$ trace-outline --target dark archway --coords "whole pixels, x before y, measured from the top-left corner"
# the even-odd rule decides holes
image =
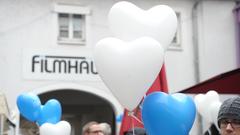
[[[96,95],[89,93],[77,90],[67,89],[59,89],[61,90],[50,91],[46,93],[40,94],[39,97],[41,100],[42,104],[45,104],[48,100],[52,99],[56,99],[61,103],[62,107],[62,120],[67,120],[65,121],[71,122],[70,123],[72,127],[72,134],[70,135],[81,135],[82,127],[84,124],[90,121],[105,122],[109,123],[111,125],[112,129],[112,134],[114,135],[116,128],[115,114],[113,108],[113,107],[109,102],[102,98]],[[20,129],[21,128],[28,128],[32,127],[36,130],[36,125],[33,123],[28,122],[23,118],[21,117]],[[35,130],[34,134],[38,134],[38,131],[36,131]],[[31,126],[28,125],[31,124]]]

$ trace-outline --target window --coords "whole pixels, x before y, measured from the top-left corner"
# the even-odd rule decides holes
[[[68,44],[85,45],[86,43],[86,17],[90,12],[90,10],[89,9],[85,7],[81,7],[76,5],[57,4],[56,6],[55,4],[55,11],[57,12],[58,22],[58,33],[57,37],[59,45],[60,44]]]
[[[178,23],[177,31],[176,32],[171,44],[170,43],[169,50],[182,50],[181,41],[180,42],[181,27],[181,14],[178,12],[176,12]]]
[[[59,27],[58,28],[59,31],[58,36],[58,41],[61,42],[78,43],[84,43],[85,41],[85,19],[84,15],[77,14],[73,14],[59,13],[58,16]]]

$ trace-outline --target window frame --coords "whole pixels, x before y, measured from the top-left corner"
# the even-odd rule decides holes
[[[172,41],[169,46],[168,49],[169,50],[171,50],[182,51],[181,36],[181,26],[182,28],[181,23],[181,12],[177,11],[175,11],[175,12],[177,16],[178,23],[177,26],[177,30],[175,34],[174,39],[176,36],[176,42],[174,42]]]
[[[87,22],[87,15],[91,14],[90,13],[90,9],[88,7],[84,7],[77,5],[61,4],[59,3],[54,5],[54,10],[57,14],[57,43],[61,45],[86,45],[86,38],[87,30],[86,26]],[[82,17],[83,22],[82,23],[82,38],[73,38],[73,31],[74,33],[73,24],[73,16],[76,15],[81,15]],[[68,28],[69,34],[68,32],[68,37],[64,38],[65,37],[60,37],[60,25],[59,20],[60,14],[68,14],[69,16],[68,24]]]

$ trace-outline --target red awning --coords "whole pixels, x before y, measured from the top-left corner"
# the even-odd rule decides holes
[[[214,90],[220,94],[240,94],[240,68],[233,70],[219,75],[210,79],[200,83],[196,85],[181,91],[179,92],[182,93],[187,93],[194,94],[205,93],[209,91],[210,90]]]

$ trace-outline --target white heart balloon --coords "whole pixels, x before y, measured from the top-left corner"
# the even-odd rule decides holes
[[[217,101],[213,102],[210,106],[210,113],[212,120],[212,121],[216,126],[217,127],[218,127],[217,116],[218,118],[218,113],[220,109],[222,103],[220,101]]]
[[[61,121],[56,124],[46,123],[40,126],[40,135],[70,135],[71,131],[71,125],[66,121]]]
[[[199,110],[203,110],[205,106],[204,105],[205,95],[201,94],[197,94],[194,98],[194,101],[196,105],[196,107],[199,113],[202,112]]]
[[[113,5],[109,12],[108,16],[109,24],[111,30],[116,37],[122,40],[126,40],[129,41],[134,40],[140,37],[147,36],[151,37],[159,41],[164,48],[166,50],[168,46],[171,42],[176,32],[177,28],[177,18],[175,13],[171,7],[165,5],[161,5],[155,6],[150,9],[146,11],[139,8],[130,2],[122,1]]]
[[[209,91],[205,94],[199,94],[195,96],[194,100],[198,111],[203,118],[205,120],[210,123],[214,123],[215,118],[212,117],[217,117],[212,115],[216,115],[216,112],[212,112],[217,110],[216,109],[215,107],[219,104],[215,104],[216,102],[220,102],[219,96],[217,92],[212,90]]]
[[[206,106],[201,111],[203,115],[204,119],[206,119],[208,122],[213,123],[211,113],[211,103],[212,105],[215,101],[216,102],[220,101],[218,93],[215,91],[212,90],[208,91],[205,95],[204,105],[202,106]]]
[[[104,82],[108,87],[123,106],[124,107],[131,111],[137,106],[147,90],[148,90],[156,78],[160,70],[163,63],[164,55],[164,51],[161,45],[157,41],[152,38],[148,37],[143,37],[135,40],[131,42],[125,42],[119,39],[113,38],[107,38],[100,40],[97,44],[95,48],[94,54],[94,58],[97,70],[101,77]]]

